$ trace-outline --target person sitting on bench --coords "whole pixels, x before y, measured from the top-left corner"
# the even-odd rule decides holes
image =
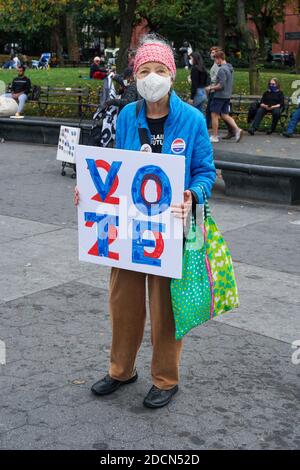
[[[25,106],[31,87],[31,82],[29,78],[25,76],[25,72],[26,68],[25,65],[20,65],[17,70],[18,70],[18,76],[13,81],[11,87],[11,92],[2,95],[8,98],[12,98],[16,100],[18,104],[18,109],[16,114],[16,118],[20,116]]]
[[[252,123],[248,130],[249,135],[253,135],[259,126],[261,121],[267,113],[272,113],[272,122],[270,130],[267,131],[267,134],[272,134],[275,130],[282,111],[284,107],[284,95],[280,88],[279,82],[276,78],[272,78],[269,82],[267,91],[263,93],[258,110]]]
[[[90,78],[92,79],[103,80],[107,75],[107,69],[103,66],[102,66],[100,57],[96,56],[94,59],[93,63],[90,68]]]
[[[298,106],[294,112],[293,113],[288,124],[286,131],[282,132],[285,137],[292,137],[294,132],[297,125],[300,121],[300,95],[298,95],[297,102]]]

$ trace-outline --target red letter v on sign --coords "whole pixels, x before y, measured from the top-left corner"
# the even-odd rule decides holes
[[[97,201],[112,204],[119,204],[119,198],[115,197],[112,197],[112,195],[116,190],[119,184],[119,180],[117,174],[121,166],[122,162],[114,162],[110,165],[107,161],[101,160],[86,159],[87,164],[90,175],[97,190],[97,194],[90,199]],[[104,183],[97,168],[101,168],[108,172]]]

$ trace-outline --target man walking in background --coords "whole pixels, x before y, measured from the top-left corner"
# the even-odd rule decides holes
[[[216,46],[212,46],[210,50],[210,57],[212,61],[213,59],[213,64],[211,68],[210,69],[210,83],[212,86],[216,84],[216,79],[219,68],[218,64],[215,61],[215,54],[218,50],[222,50]],[[207,87],[208,100],[206,110],[206,114],[207,128],[209,129],[211,126],[211,113],[210,106],[212,99],[214,95],[214,91],[208,91],[209,87]]]
[[[215,52],[220,51],[224,50],[222,49],[217,46],[213,46],[210,50],[210,57],[214,62],[210,70],[210,83],[212,86],[216,84],[217,75],[219,70],[219,65],[216,63],[215,58]],[[211,102],[214,96],[214,90],[210,89],[212,91],[208,91],[209,87],[206,88],[207,92],[208,98],[206,109],[206,116],[207,128],[209,129],[211,126],[211,110],[210,108]],[[224,140],[228,140],[234,137],[235,135],[232,130],[230,126],[225,122],[226,128],[227,126],[228,131],[227,135],[223,136],[222,139]]]
[[[219,67],[216,79],[216,85],[210,85],[207,89],[208,93],[214,92],[210,105],[212,120],[213,135],[211,137],[211,142],[215,143],[219,142],[218,131],[220,116],[230,128],[231,132],[235,137],[236,142],[239,142],[242,136],[243,131],[238,127],[233,118],[229,115],[230,99],[232,94],[233,84],[233,69],[232,65],[226,62],[224,52],[218,49],[215,53],[215,62]]]

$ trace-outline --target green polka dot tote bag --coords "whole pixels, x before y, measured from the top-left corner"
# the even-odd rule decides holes
[[[181,279],[172,279],[170,288],[175,325],[175,336],[178,341],[193,328],[200,325],[209,320],[234,308],[239,306],[238,292],[230,253],[227,245],[214,220],[211,215],[206,196],[204,207],[202,224],[196,224],[195,217],[192,218],[189,232],[183,249],[183,266]]]
[[[172,279],[170,287],[171,291],[172,306],[176,329],[175,334],[176,340],[180,339],[193,328],[205,322],[210,319],[211,305],[211,293],[209,276],[206,267],[206,247],[203,229],[195,223],[194,217],[191,222],[191,226],[185,242],[183,253],[183,258],[182,279]]]

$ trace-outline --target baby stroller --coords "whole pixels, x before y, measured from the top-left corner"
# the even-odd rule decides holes
[[[43,53],[40,58],[39,60],[32,60],[32,68],[39,69],[45,69],[45,70],[49,68],[49,66],[51,58],[51,53]]]
[[[111,76],[108,76],[104,81],[102,93],[100,99],[100,104],[93,117],[93,122],[89,138],[89,145],[103,147],[113,147],[114,145],[116,129],[116,123],[118,111],[118,107],[114,106],[105,107],[105,104],[108,99],[118,98]]]

